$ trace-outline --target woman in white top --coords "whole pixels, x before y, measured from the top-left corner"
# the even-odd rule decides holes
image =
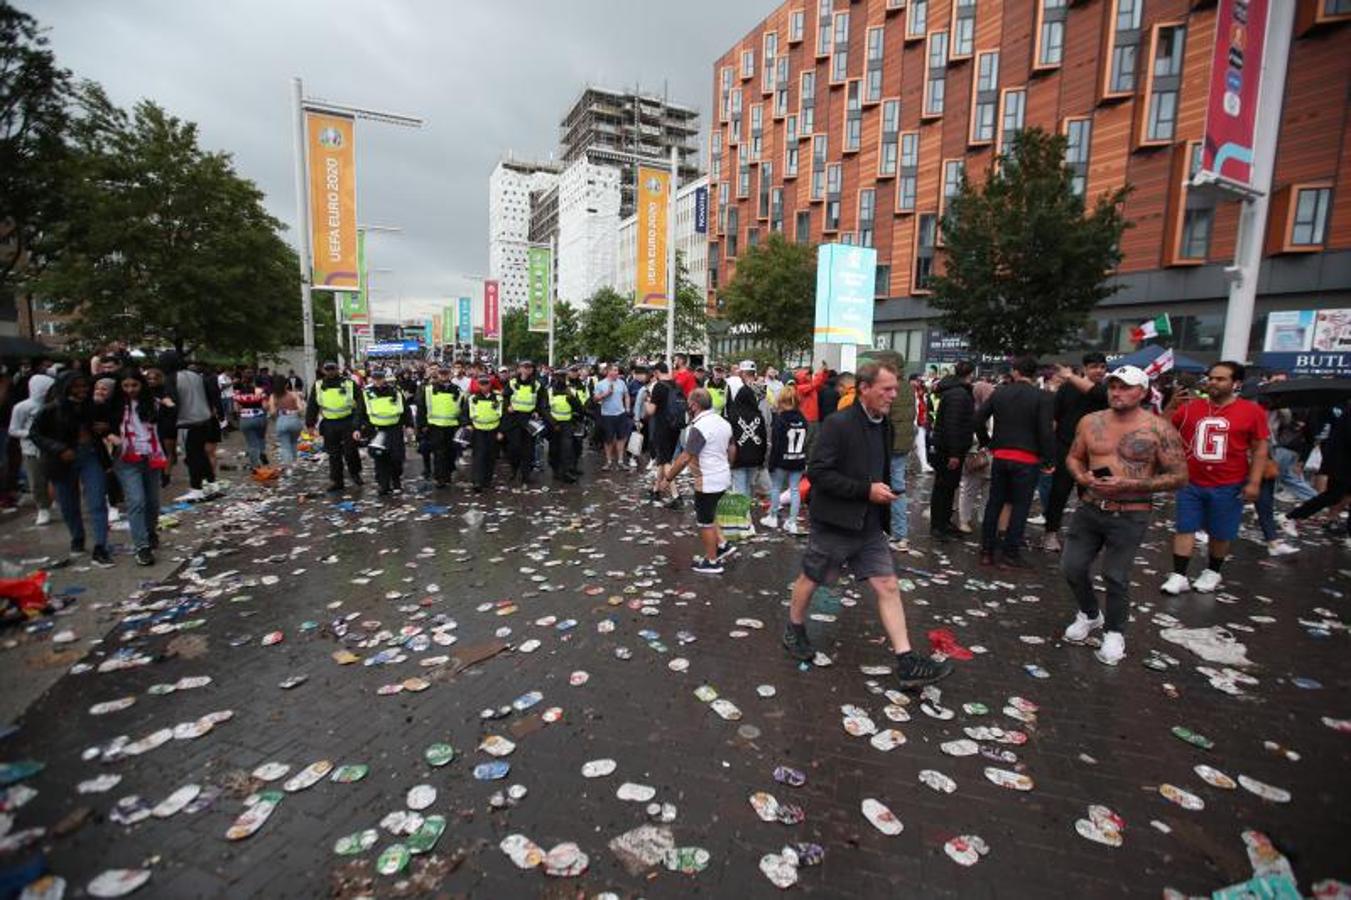
[[[135,561],[144,567],[155,563],[153,551],[159,544],[157,531],[160,500],[161,472],[168,469],[168,461],[158,436],[157,421],[159,404],[147,389],[143,375],[137,370],[129,368],[121,373],[118,380],[119,389],[113,405],[112,428],[105,440],[112,458],[114,471],[123,489],[126,509],[135,548]]]

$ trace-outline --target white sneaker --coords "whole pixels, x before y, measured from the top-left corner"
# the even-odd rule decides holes
[[[192,503],[202,501],[207,496],[201,489],[192,489],[176,498],[176,502],[185,502]]]
[[[108,505],[108,523],[115,523],[119,521],[121,517],[120,512],[116,506]]]
[[[1269,556],[1274,557],[1284,556],[1294,554],[1299,552],[1299,548],[1293,546],[1281,539],[1277,539],[1268,543],[1267,551]]]
[[[1043,526],[1046,524],[1045,516],[1040,514],[1035,516],[1030,517],[1026,520],[1028,525]]]
[[[1171,573],[1159,590],[1165,593],[1176,596],[1191,589],[1192,585],[1184,574]]]
[[[1209,540],[1208,532],[1201,530],[1194,533],[1194,539],[1197,544],[1207,544]]]
[[[49,524],[51,521],[51,514],[49,509],[38,509],[35,525],[42,526]]]
[[[760,524],[770,530],[778,528],[778,520],[776,515],[770,514],[760,518]]]
[[[1351,536],[1349,536],[1344,539],[1343,545],[1345,549],[1351,550]]]
[[[783,529],[787,534],[798,535],[803,533],[795,520],[789,520],[784,524]]]
[[[1096,658],[1105,665],[1114,666],[1118,664],[1125,655],[1124,636],[1119,632],[1105,632],[1102,645],[1095,653]]]
[[[1198,592],[1207,593],[1215,591],[1222,584],[1222,577],[1219,572],[1206,568],[1192,583],[1192,588]]]
[[[910,550],[908,539],[902,538],[890,542],[890,546],[893,551],[906,553]]]
[[[1296,523],[1284,514],[1279,514],[1275,516],[1275,520],[1280,530],[1286,535],[1291,538],[1295,538],[1299,537]]]
[[[1103,616],[1099,614],[1091,619],[1082,612],[1077,612],[1075,619],[1064,631],[1063,638],[1066,642],[1080,643],[1087,639],[1090,633],[1103,627]]]

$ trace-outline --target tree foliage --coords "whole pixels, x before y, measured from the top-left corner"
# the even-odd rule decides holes
[[[780,233],[772,233],[762,245],[746,249],[737,261],[734,277],[721,292],[726,319],[731,326],[749,326],[758,345],[779,363],[792,355],[810,350],[813,340],[816,276],[816,246],[788,242]]]
[[[71,89],[71,74],[60,68],[33,18],[0,0],[0,240],[10,240],[10,246],[0,253],[0,293],[14,290],[26,276],[40,270],[52,246],[47,236],[52,225],[66,216],[67,106]]]
[[[511,364],[520,359],[529,359],[537,363],[547,357],[547,333],[529,331],[527,310],[523,307],[514,307],[505,310],[502,314],[503,342],[503,359],[499,363]]]
[[[1096,304],[1116,292],[1106,281],[1120,260],[1119,241],[1127,223],[1121,211],[1130,188],[1122,188],[1099,197],[1088,214],[1083,199],[1072,190],[1072,172],[1063,164],[1066,138],[1031,127],[1018,135],[1009,151],[992,166],[985,181],[976,187],[964,179],[957,195],[949,201],[941,226],[943,246],[939,252],[942,274],[932,277],[930,305],[943,312],[942,327],[969,339],[973,352],[994,354],[1057,352],[1077,333]]]
[[[298,267],[294,253],[279,235],[282,225],[264,210],[262,191],[235,172],[229,154],[202,150],[195,125],[175,118],[151,101],[142,101],[129,113],[114,106],[98,86],[88,82],[79,88],[71,130],[72,152],[67,164],[67,192],[72,213],[50,228],[51,241],[59,249],[31,285],[33,293],[50,298],[57,311],[74,315],[69,330],[87,344],[119,339],[130,344],[169,345],[188,355],[200,347],[218,355],[241,357],[270,351],[294,341],[300,331]]]
[[[681,254],[677,253],[677,301],[675,306],[674,345],[676,352],[700,352],[707,342],[707,300],[702,290],[689,279],[688,270]],[[627,320],[622,330],[622,342],[628,348],[625,356],[653,358],[665,356],[667,324],[667,311],[661,310],[639,309],[629,304]],[[619,357],[610,356],[603,359],[614,359]]]
[[[554,317],[554,360],[560,363],[573,360],[580,357],[582,344],[580,336],[582,324],[582,313],[567,300],[556,301],[553,311]]]
[[[591,355],[605,361],[621,359],[630,353],[624,331],[632,313],[632,300],[605,286],[594,293],[581,313],[580,354]]]

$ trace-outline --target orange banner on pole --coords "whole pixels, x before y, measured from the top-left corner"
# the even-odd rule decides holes
[[[359,277],[355,177],[354,120],[351,116],[305,110],[309,180],[309,195],[312,238],[312,286],[317,289],[356,291],[360,290]]]
[[[667,242],[667,213],[670,185],[670,173],[663,170],[639,166],[638,172],[636,297],[635,304],[638,308],[665,309],[668,301]]]

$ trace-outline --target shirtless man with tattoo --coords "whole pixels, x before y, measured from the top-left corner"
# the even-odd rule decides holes
[[[1141,406],[1149,394],[1149,378],[1139,367],[1121,366],[1107,376],[1108,409],[1086,415],[1077,426],[1074,441],[1065,459],[1068,470],[1081,492],[1081,501],[1069,526],[1060,566],[1080,610],[1063,634],[1066,642],[1082,643],[1094,629],[1105,629],[1102,645],[1095,655],[1102,664],[1115,665],[1125,656],[1124,632],[1129,612],[1128,590],[1131,564],[1150,521],[1151,494],[1177,490],[1187,483],[1188,468],[1181,440],[1174,426]],[[1102,573],[1106,586],[1106,616],[1100,614],[1090,569],[1099,552],[1103,557]]]

